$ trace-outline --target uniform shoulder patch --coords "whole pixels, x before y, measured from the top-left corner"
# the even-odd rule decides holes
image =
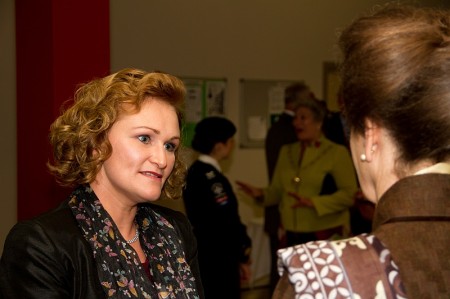
[[[209,180],[215,178],[216,175],[215,175],[214,171],[210,171],[205,174],[208,180],[209,178]]]

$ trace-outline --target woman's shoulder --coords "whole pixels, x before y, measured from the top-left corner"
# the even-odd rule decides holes
[[[199,160],[195,160],[191,165],[188,170],[188,174],[196,174],[204,172],[211,171],[217,172],[216,168],[212,165]]]
[[[217,167],[209,163],[206,163],[202,161],[197,160],[190,166],[186,180],[186,189],[198,188],[203,189],[208,186],[217,182],[222,182],[227,179],[225,175]]]
[[[66,202],[59,207],[28,220],[18,222],[11,230],[6,239],[0,263],[0,272],[11,274],[3,276],[0,283],[3,290],[11,294],[10,298],[46,298],[58,296],[58,298],[70,298],[68,291],[73,290],[81,294],[85,294],[87,298],[98,298],[103,292],[98,282],[97,273],[91,247],[84,237],[77,224],[76,220]]]
[[[20,221],[14,225],[9,232],[5,241],[4,250],[4,256],[9,254],[26,256],[29,260],[33,255],[42,256],[48,256],[48,258],[61,258],[65,255],[76,254],[82,252],[87,252],[89,246],[77,224],[76,220],[66,202],[65,202],[57,208],[27,220]],[[29,251],[30,248],[35,248],[36,250]]]
[[[341,144],[336,143],[330,140],[325,137],[324,136],[321,140],[321,148],[326,152],[324,153],[330,157],[333,157],[333,160],[341,158],[343,158],[347,160],[351,159],[350,153],[349,149],[345,146]]]
[[[321,144],[322,144],[326,147],[330,147],[334,150],[344,151],[348,151],[348,148],[345,146],[341,144],[335,142],[331,140],[324,136],[322,136],[320,140]]]
[[[48,234],[55,233],[60,234],[62,230],[77,230],[77,223],[66,200],[56,208],[48,211],[29,219],[20,221],[14,225],[12,231],[18,230],[21,231],[31,231],[29,230],[38,231],[42,230]]]
[[[285,152],[293,151],[294,152],[298,152],[300,149],[300,142],[298,141],[294,141],[296,142],[289,143],[282,145],[280,149],[280,153]]]

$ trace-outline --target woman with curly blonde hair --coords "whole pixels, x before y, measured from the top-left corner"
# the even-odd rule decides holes
[[[111,75],[86,83],[77,90],[73,104],[59,116],[50,128],[50,139],[54,152],[54,158],[47,166],[60,185],[74,187],[73,192],[61,206],[54,210],[30,220],[16,224],[8,235],[0,264],[0,294],[5,298],[203,298],[203,291],[198,269],[197,245],[187,218],[181,213],[151,203],[161,198],[161,193],[170,198],[180,198],[186,169],[179,157],[185,88],[181,80],[171,75],[160,72],[146,72],[136,69],[125,69]]]

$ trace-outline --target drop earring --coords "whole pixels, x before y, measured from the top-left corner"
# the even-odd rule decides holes
[[[365,154],[361,154],[360,159],[362,162],[368,161],[367,160],[367,158]]]

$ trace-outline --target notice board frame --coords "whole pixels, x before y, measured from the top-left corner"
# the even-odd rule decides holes
[[[227,105],[227,78],[188,77],[181,77],[186,89],[185,114],[185,119],[183,129],[183,145],[190,147],[197,123],[202,119],[209,116],[220,116],[225,117],[227,113],[226,109]]]

